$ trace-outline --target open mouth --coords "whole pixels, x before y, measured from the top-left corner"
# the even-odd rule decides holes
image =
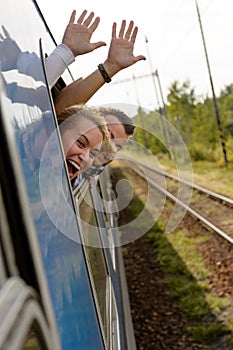
[[[73,177],[78,175],[78,171],[80,170],[80,165],[74,161],[69,159],[67,159],[67,163],[68,171],[70,179],[74,178]]]

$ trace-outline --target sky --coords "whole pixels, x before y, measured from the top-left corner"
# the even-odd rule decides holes
[[[77,12],[77,18],[85,8],[89,12],[94,11],[95,15],[101,18],[100,23],[92,38],[92,42],[102,40],[108,45],[85,55],[77,57],[75,62],[70,67],[74,78],[84,77],[96,69],[98,64],[106,59],[111,36],[112,23],[116,21],[118,30],[123,18],[128,22],[132,19],[139,28],[134,51],[135,56],[141,54],[146,56],[147,60],[139,62],[115,75],[110,83],[105,85],[88,101],[88,105],[94,105],[122,103],[127,103],[140,106],[147,109],[152,110],[162,105],[162,97],[166,100],[168,90],[173,82],[177,81],[181,84],[186,81],[190,81],[191,87],[195,89],[196,96],[200,97],[212,94],[201,32],[197,14],[195,0],[146,0],[142,1],[128,0],[118,0],[114,2],[103,0],[87,0],[83,1],[69,0],[64,1],[50,0],[37,0],[40,7],[57,43],[60,43],[71,13],[74,8]],[[198,0],[199,7],[212,78],[216,96],[227,85],[233,83],[233,0]],[[161,89],[159,89],[158,78],[151,73],[158,72]]]

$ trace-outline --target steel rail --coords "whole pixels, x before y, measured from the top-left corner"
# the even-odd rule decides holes
[[[176,203],[185,209],[193,216],[199,220],[203,223],[208,227],[228,241],[229,243],[233,244],[233,238],[219,228],[204,217],[197,212],[181,201],[176,197],[160,186],[155,182],[151,179],[147,177],[146,179],[151,185],[164,194],[168,197],[174,202]],[[132,170],[145,179],[145,175],[141,171],[134,169]]]
[[[215,199],[217,199],[225,203],[230,206],[233,206],[233,199],[224,195],[214,192],[196,184],[176,176],[168,173],[162,170],[157,169],[144,163],[137,161],[136,160],[137,163],[147,169],[157,173],[157,174],[162,175],[169,178],[179,182],[187,185],[193,188],[210,196]],[[129,157],[124,157],[125,159],[133,161],[135,164],[135,160]]]

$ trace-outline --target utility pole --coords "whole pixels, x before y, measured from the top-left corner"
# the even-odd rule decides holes
[[[223,132],[221,125],[221,122],[219,110],[215,93],[214,88],[213,81],[211,73],[209,61],[208,57],[207,50],[205,42],[204,34],[202,25],[200,13],[197,0],[195,0],[197,13],[200,27],[202,38],[204,49],[206,60],[209,76],[212,91],[213,101],[214,107],[215,109],[217,124],[219,132],[221,143],[223,154],[224,160],[226,167],[228,164],[227,153],[225,145],[224,137]]]
[[[158,93],[156,85],[155,78],[154,79],[155,74],[154,74],[152,65],[149,51],[148,46],[148,45],[146,46],[148,59],[150,67],[151,74],[149,75],[151,75],[154,89],[157,102],[158,108],[159,108],[159,112],[161,112],[161,107],[160,105]],[[146,36],[145,37],[145,43],[148,44],[148,40]]]
[[[167,112],[165,103],[162,90],[160,79],[159,74],[157,69],[156,68],[154,75],[155,73],[156,78],[157,77],[159,89],[162,102],[163,106],[164,115],[167,119]]]
[[[168,120],[168,116],[165,102],[162,89],[161,83],[158,71],[158,69],[156,69],[154,74],[157,78],[160,94],[163,106],[163,113],[164,117]],[[166,129],[166,139],[169,149],[172,148],[173,148],[172,135],[170,128],[170,124],[168,122],[166,125],[165,131]],[[175,155],[174,156],[175,158]]]
[[[134,83],[136,97],[138,106],[141,107],[140,101],[137,88],[136,79],[135,75],[133,73],[132,79]]]

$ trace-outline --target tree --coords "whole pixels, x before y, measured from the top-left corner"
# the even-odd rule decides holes
[[[167,108],[170,122],[172,122],[181,134],[186,144],[190,143],[192,139],[192,119],[194,115],[195,111],[195,101],[196,103],[195,90],[191,86],[189,81],[186,81],[181,84],[180,85],[178,81],[174,81],[169,88],[169,92],[167,98],[169,104]]]

